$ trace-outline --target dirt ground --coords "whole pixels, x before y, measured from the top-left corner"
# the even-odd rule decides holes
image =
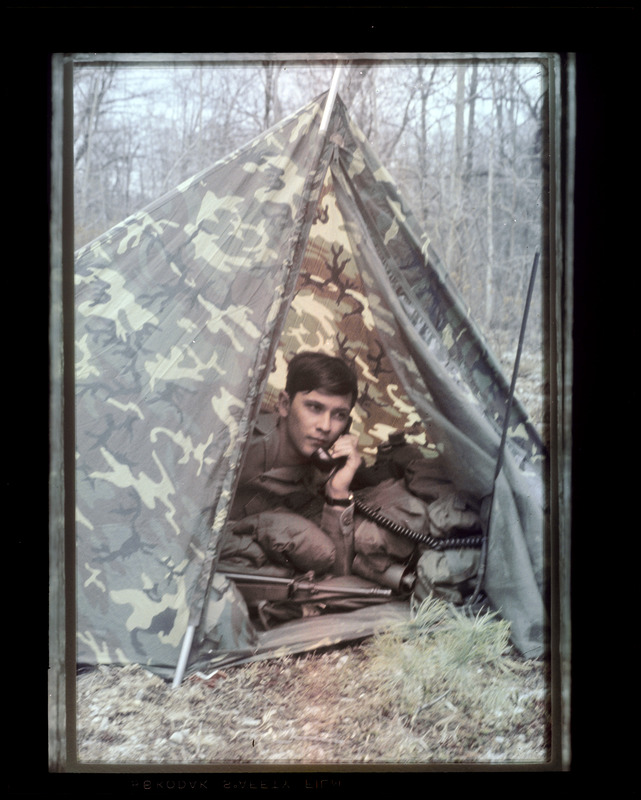
[[[221,671],[208,678],[192,674],[178,688],[139,667],[102,667],[77,678],[77,728],[78,762],[84,764],[178,764],[353,765],[382,764],[415,765],[437,763],[502,764],[546,763],[549,759],[550,727],[548,684],[543,663],[529,661],[518,675],[516,702],[508,721],[502,711],[480,720],[449,700],[447,692],[409,714],[376,692],[376,676],[370,671],[366,643],[310,654],[254,663]]]

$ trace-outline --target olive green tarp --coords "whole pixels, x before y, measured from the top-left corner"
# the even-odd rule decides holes
[[[195,631],[187,651],[187,671],[320,647],[330,642],[367,636],[399,613],[397,603],[283,626],[278,633],[255,631],[236,587],[216,571],[217,557],[246,444],[258,411],[271,408],[284,382],[287,360],[299,349],[323,350],[347,358],[358,370],[360,390],[353,423],[367,459],[392,430],[401,430],[427,454],[440,453],[456,485],[484,498],[491,493],[509,386],[393,181],[337,97],[324,135],[318,132],[327,96],[321,96],[290,117],[77,251],[75,264],[76,502],[77,660],[84,664],[139,664],[163,674],[175,672],[188,630]],[[547,626],[544,494],[544,447],[517,400],[511,408],[504,465],[496,484],[483,589],[493,607],[511,622],[514,645],[528,657],[544,653]]]

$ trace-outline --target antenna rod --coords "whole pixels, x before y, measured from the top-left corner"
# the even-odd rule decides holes
[[[533,293],[539,258],[539,252],[536,250],[530,276],[529,284],[522,321],[515,360],[513,367],[512,378],[506,408],[503,428],[498,457],[495,470],[494,481],[495,483],[502,467],[510,415],[514,397],[516,384],[524,341],[526,326]]]
[[[523,346],[528,315],[533,293],[539,258],[539,253],[537,249],[534,257],[523,315],[515,360],[513,367],[511,383],[507,400],[503,427],[495,469],[487,519],[486,531],[483,540],[475,589],[466,602],[469,605],[473,605],[479,595],[484,579],[487,566],[488,543],[490,531],[496,484],[502,468],[510,416]]]

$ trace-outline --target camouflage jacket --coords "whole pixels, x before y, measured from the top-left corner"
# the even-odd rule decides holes
[[[230,515],[232,522],[267,511],[286,510],[295,512],[317,524],[342,551],[341,545],[354,540],[354,504],[348,507],[330,506],[324,501],[323,490],[328,477],[316,469],[312,464],[277,468],[273,467],[278,452],[278,414],[260,414],[254,429]]]

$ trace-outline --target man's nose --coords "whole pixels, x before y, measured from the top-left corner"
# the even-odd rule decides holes
[[[317,423],[318,429],[324,432],[329,432],[331,429],[331,416],[329,412],[321,415],[318,419]]]

